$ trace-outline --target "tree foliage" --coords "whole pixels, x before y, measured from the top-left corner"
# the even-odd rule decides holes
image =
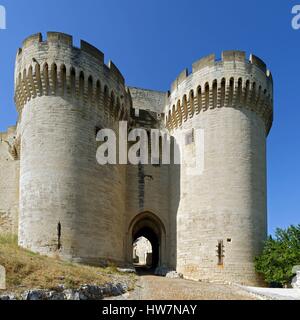
[[[291,226],[286,229],[277,229],[275,235],[274,239],[271,235],[265,244],[263,252],[260,256],[255,258],[255,267],[257,272],[263,275],[264,279],[269,285],[281,287],[289,285],[294,275],[292,271],[293,267],[300,264],[300,224],[296,226]]]

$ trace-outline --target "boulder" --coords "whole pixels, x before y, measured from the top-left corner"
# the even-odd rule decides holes
[[[1,295],[0,297],[0,301],[8,301],[17,300],[17,297],[15,295],[11,294],[6,294],[8,295]]]
[[[62,292],[54,291],[50,291],[47,295],[47,300],[57,300],[55,301],[65,300],[65,294]]]
[[[102,300],[104,295],[103,294],[104,289],[105,288],[94,285],[83,285],[79,290],[79,300]]]
[[[65,301],[66,300],[72,300],[72,301],[76,300],[80,300],[80,298],[78,290],[71,289],[67,289],[63,291]]]
[[[166,274],[166,278],[177,279],[183,279],[183,275],[182,274],[175,271],[171,271]]]
[[[21,296],[21,300],[102,300],[104,297],[119,296],[123,294],[128,291],[128,287],[126,284],[118,283],[109,283],[104,286],[90,285],[84,285],[77,289],[65,289],[64,286],[60,286],[55,290],[34,289],[25,291]],[[0,296],[0,300],[18,300],[15,296],[11,294],[7,294]]]
[[[37,289],[35,290],[31,290],[25,291],[22,295],[22,300],[65,300],[65,296],[64,292],[60,291],[56,291],[52,290],[53,291],[47,290]]]
[[[105,285],[103,293],[105,297],[115,296],[119,296],[123,294],[128,290],[127,286],[120,283],[114,284],[116,283],[109,283]]]
[[[49,292],[47,290],[35,289],[34,290],[30,290],[26,291],[22,294],[22,300],[48,300],[48,298]]]

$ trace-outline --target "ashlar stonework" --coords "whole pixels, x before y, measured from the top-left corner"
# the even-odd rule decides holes
[[[194,63],[190,74],[185,69],[172,84],[169,92],[160,92],[126,86],[124,77],[112,61],[105,65],[103,53],[83,40],[79,49],[73,45],[71,36],[61,33],[49,32],[44,40],[41,34],[29,36],[17,53],[15,71],[15,103],[19,116],[17,125],[0,134],[0,232],[18,233],[19,245],[39,253],[81,263],[100,265],[112,262],[124,267],[132,265],[133,243],[142,235],[151,242],[153,267],[175,270],[186,278],[195,280],[233,282],[251,285],[258,284],[260,280],[254,270],[253,258],[260,253],[267,235],[266,174],[266,138],[271,128],[273,119],[273,80],[264,62],[254,55],[247,59],[243,51],[224,51],[219,61],[213,54]],[[117,129],[119,120],[128,121],[130,128],[154,128],[166,130],[176,142],[182,132],[189,133],[184,146],[185,159],[181,165],[99,165],[96,160],[96,133],[102,128]],[[196,154],[193,134],[196,129],[204,129],[204,170],[202,175],[189,175],[187,169],[195,163]]]

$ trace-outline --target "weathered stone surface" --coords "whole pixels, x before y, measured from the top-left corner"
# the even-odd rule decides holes
[[[36,290],[29,290],[23,293],[21,296],[23,300],[65,300],[65,296],[63,292],[44,290],[38,289]]]
[[[297,271],[296,276],[293,278],[292,283],[292,287],[296,289],[300,289],[300,271]]]
[[[171,271],[167,273],[166,276],[167,278],[176,279],[183,279],[183,275],[182,274],[175,271]]]
[[[13,300],[17,300],[17,297],[13,294],[10,294],[6,295],[0,295],[0,300],[5,301]]]
[[[99,300],[103,299],[104,288],[102,287],[97,286],[93,285],[84,285],[86,286],[82,286],[79,290],[79,300]]]
[[[124,294],[128,289],[127,285],[119,283],[115,284],[113,283],[109,283],[104,286],[89,285],[85,285],[81,287],[77,290],[73,290],[69,289],[68,290],[64,290],[63,293],[65,300],[101,300],[105,297],[118,296]]]
[[[65,299],[66,300],[80,300],[79,290],[78,292],[78,290],[68,289],[63,291]]]
[[[135,268],[117,268],[117,271],[123,273],[131,273],[135,274],[136,272]]]
[[[47,300],[65,300],[65,296],[64,292],[50,291],[48,295]]]
[[[48,300],[49,296],[49,291],[45,290],[38,289],[34,290],[30,290],[26,291],[21,295],[23,301],[24,300]]]
[[[19,199],[19,195],[18,191],[19,187],[19,160],[13,158],[9,151],[14,144],[16,135],[16,127],[10,127],[5,133],[0,132],[0,233],[6,233],[17,234],[18,230]]]
[[[262,61],[253,55],[247,62],[244,53],[237,51],[223,52],[221,61],[216,61],[213,54],[195,63],[191,74],[184,70],[173,83],[171,92],[165,93],[126,87],[121,73],[113,63],[105,66],[102,52],[82,41],[80,49],[73,46],[72,37],[59,33],[50,33],[44,41],[40,34],[29,37],[17,54],[15,72],[15,102],[20,115],[17,126],[0,135],[0,231],[19,232],[19,245],[35,252],[79,262],[100,264],[104,259],[121,266],[132,262],[132,245],[136,239],[146,233],[152,239],[154,266],[168,266],[169,270],[175,269],[189,279],[232,282],[253,285],[260,283],[253,264],[254,257],[260,253],[267,233],[266,176],[266,137],[273,122],[273,85],[272,76]],[[177,144],[184,131],[183,162],[179,165],[114,165],[100,166],[96,161],[96,134],[100,128],[117,128],[118,120],[128,120],[131,127],[163,128]],[[200,174],[195,174],[197,155],[195,133],[204,129],[204,171]],[[12,139],[21,142],[20,162],[15,155]],[[97,292],[90,288],[84,295],[96,296]],[[31,292],[33,299],[44,294]],[[162,269],[159,274],[167,275]]]
[[[133,108],[139,110],[147,110],[155,112],[159,114],[164,112],[164,109],[166,101],[166,94],[165,92],[161,92],[150,90],[140,89],[142,88],[129,87],[130,92],[133,100]]]
[[[36,289],[28,290],[22,293],[19,298],[22,300],[101,300],[105,297],[110,297],[122,295],[128,291],[128,287],[126,283],[108,283],[104,286],[90,285],[86,284],[77,289],[65,289],[62,287],[57,288],[57,290]],[[17,298],[15,295],[11,294],[0,295],[0,300],[16,300]]]
[[[109,284],[107,284],[104,288],[104,295],[107,296],[116,296],[124,294],[128,289],[127,285],[126,284],[116,283],[118,284],[111,283]]]

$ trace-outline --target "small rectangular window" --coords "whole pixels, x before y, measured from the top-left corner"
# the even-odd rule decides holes
[[[185,145],[188,145],[194,143],[194,131],[193,129],[189,131],[185,136]]]

